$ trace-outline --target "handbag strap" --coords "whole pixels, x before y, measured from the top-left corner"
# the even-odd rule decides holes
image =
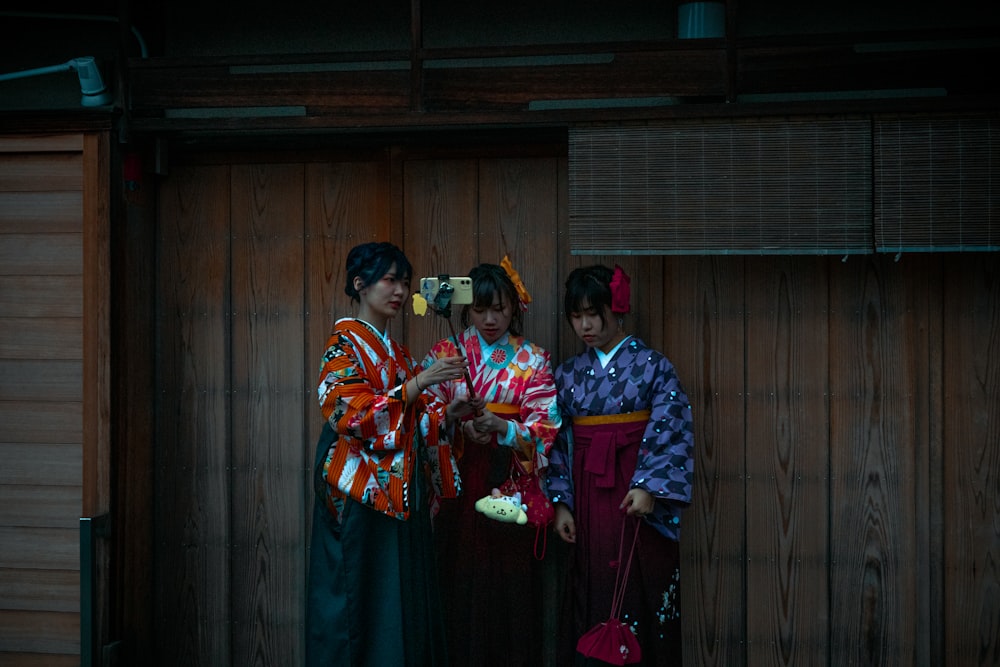
[[[624,550],[625,536],[625,530],[628,520],[627,515],[622,524],[622,531],[619,548],[619,552],[618,565],[612,603],[611,614],[611,619],[618,619],[620,614],[635,549],[640,525],[640,521],[635,520],[635,529],[629,551],[628,557],[623,566],[622,555]]]

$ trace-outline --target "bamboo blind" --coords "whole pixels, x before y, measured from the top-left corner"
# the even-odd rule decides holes
[[[827,119],[736,120],[715,122],[687,122],[664,125],[621,125],[571,128],[569,136],[570,231],[573,254],[838,254],[871,252],[871,130],[867,119],[835,118]]]
[[[898,119],[875,121],[874,140],[875,235],[879,251],[886,252],[1000,250],[1000,225],[996,208],[1000,200],[1000,121],[989,118],[932,118],[928,119]]]

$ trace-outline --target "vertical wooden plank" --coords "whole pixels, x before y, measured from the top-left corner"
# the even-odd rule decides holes
[[[958,255],[947,260],[945,282],[944,386],[945,390],[944,455],[944,513],[945,573],[944,586],[945,664],[992,666],[1000,663],[1000,481],[1000,311],[1000,272],[995,255]]]
[[[454,159],[407,159],[404,165],[404,249],[414,268],[415,278],[441,274],[464,275],[479,261],[478,246],[478,164],[476,160]],[[437,340],[450,335],[448,324],[444,319],[429,312],[424,317],[414,316],[411,308],[406,308],[409,328],[404,342],[416,360],[421,360]],[[461,330],[459,309],[453,307],[451,321],[456,332]],[[396,323],[391,323],[391,331],[398,331]]]
[[[83,383],[83,517],[98,517],[111,510],[111,356],[110,322],[111,302],[110,277],[110,150],[108,133],[89,133],[84,136],[83,185]],[[92,590],[94,595],[93,616],[89,621],[91,648],[95,650],[111,640],[111,594],[110,549],[107,541],[95,535]],[[81,571],[81,577],[90,577],[92,573]],[[86,615],[90,610],[80,610]]]
[[[156,498],[153,521],[156,549],[154,597],[156,647],[154,653],[162,665],[225,665],[231,662],[229,535],[230,486],[228,440],[230,269],[229,167],[175,166],[170,176],[161,182],[158,245],[158,319],[157,382],[160,393],[157,413]]]
[[[927,635],[926,644],[918,640],[917,653],[926,647],[926,665],[946,665],[944,654],[946,625],[943,615],[945,607],[945,533],[944,518],[951,504],[946,498],[944,490],[945,474],[943,436],[946,413],[944,379],[944,354],[946,331],[951,332],[952,326],[945,327],[944,256],[934,254],[917,267],[929,274],[927,292],[926,319],[922,327],[917,323],[918,328],[926,328],[927,364],[928,368],[926,390],[918,388],[917,396],[926,396],[928,448],[925,464],[927,468],[926,479],[927,490],[926,508],[927,588],[917,592],[926,596],[926,616],[921,615],[917,633]],[[919,401],[916,409],[919,416]],[[918,539],[918,544],[925,540]]]
[[[748,258],[747,288],[746,445],[747,494],[746,521],[746,563],[747,665],[826,665],[828,660],[827,603],[829,593],[826,580],[828,491],[827,472],[827,403],[826,399],[828,322],[825,273],[822,260],[810,258]]]
[[[744,579],[744,468],[745,454],[744,439],[744,258],[670,257],[665,260],[663,283],[664,352],[673,363],[692,403],[695,434],[695,461],[692,505],[683,515],[681,543],[682,565],[681,589],[686,665],[726,667],[746,663]],[[650,276],[647,280],[656,281],[659,276]]]
[[[112,527],[119,585],[115,587],[116,637],[130,638],[121,645],[123,655],[118,658],[122,664],[154,664],[153,587],[154,540],[155,454],[156,433],[153,406],[157,405],[154,364],[157,332],[155,320],[156,304],[150,296],[156,293],[156,272],[149,268],[156,266],[156,189],[147,159],[144,183],[138,189],[123,192],[124,184],[112,181],[112,189],[124,204],[122,214],[113,217],[112,264],[116,275],[127,276],[128,280],[114,280],[112,287],[112,313],[116,355],[112,372],[114,428],[114,481],[116,497],[115,519]]]
[[[302,345],[304,265],[303,165],[236,165],[232,171],[231,227],[232,231],[232,377],[231,476],[232,660],[233,665],[271,665],[298,664],[303,660],[299,631],[303,624],[304,565],[299,542],[303,533],[301,522],[305,512],[300,473],[304,426],[302,410],[304,374]]]
[[[910,411],[899,415],[900,419],[913,420],[912,454],[913,466],[913,554],[901,556],[912,564],[914,578],[912,628],[914,665],[928,667],[943,664],[941,649],[943,626],[935,618],[941,607],[941,565],[944,559],[940,518],[942,509],[942,459],[941,442],[942,402],[941,383],[942,361],[942,285],[941,256],[936,254],[907,255],[900,264],[905,295],[903,320],[909,349],[910,381],[905,409]],[[908,451],[907,443],[900,442],[902,452]]]
[[[927,456],[927,433],[916,431],[914,387],[926,383],[927,361],[916,341],[915,318],[909,307],[904,269],[887,257],[869,258],[853,258],[848,263],[831,261],[830,412],[831,529],[832,533],[830,574],[831,592],[831,657],[833,664],[917,663],[914,648],[918,598],[916,591],[926,585],[916,559],[919,547],[926,551],[927,544],[916,544],[917,497],[928,488],[917,489],[915,480],[919,467],[917,456]]]
[[[559,160],[558,183],[559,204],[558,209],[558,250],[556,255],[559,269],[557,298],[558,316],[558,348],[552,352],[554,363],[558,364],[579,351],[581,343],[567,320],[564,310],[565,281],[571,270],[582,264],[581,257],[572,255],[568,241],[570,237],[569,224],[569,207],[568,158],[562,156]]]
[[[109,201],[109,139],[106,133],[89,133],[84,136],[83,185],[83,350],[84,379],[83,384],[84,418],[84,487],[83,516],[95,516],[108,511],[110,504],[110,341],[109,327],[111,302],[110,296]]]
[[[382,161],[375,157],[368,161],[306,164],[305,170],[305,210],[306,240],[304,285],[305,297],[305,337],[302,364],[303,369],[304,420],[307,426],[302,452],[302,490],[304,494],[305,512],[301,528],[304,532],[304,562],[308,568],[313,501],[313,466],[315,447],[323,424],[315,391],[321,358],[335,319],[353,314],[354,310],[345,292],[347,255],[351,248],[361,242],[390,239],[390,215],[401,215],[401,211],[391,212],[392,201],[389,196],[388,167],[383,155]]]
[[[526,158],[486,159],[480,163],[479,185],[480,201],[479,205],[478,262],[499,263],[507,253],[533,299],[524,317],[525,336],[551,352],[555,344],[558,315],[559,282],[557,268],[557,165],[556,158]]]

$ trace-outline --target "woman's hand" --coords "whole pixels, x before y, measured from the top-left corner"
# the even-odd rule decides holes
[[[439,357],[431,366],[417,374],[416,378],[421,391],[433,385],[462,378],[468,363],[463,356]]]
[[[572,512],[565,503],[560,502],[555,504],[554,530],[564,542],[574,544],[576,541],[575,520]]]
[[[625,509],[628,516],[643,516],[652,512],[654,508],[654,497],[648,492],[639,488],[631,488],[620,505],[620,509]]]
[[[486,432],[481,432],[476,429],[472,421],[470,420],[462,422],[463,433],[466,440],[478,444],[484,445],[490,443],[492,437],[490,433]]]
[[[463,394],[454,398],[448,405],[446,409],[446,417],[449,424],[470,415],[476,414],[484,408],[485,401],[480,397],[470,399],[467,395]]]
[[[473,423],[477,432],[489,434],[495,433],[501,435],[506,434],[508,426],[507,420],[500,417],[488,410],[484,409],[481,413],[474,418]]]

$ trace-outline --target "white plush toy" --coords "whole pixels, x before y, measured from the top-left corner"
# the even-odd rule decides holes
[[[521,496],[519,492],[511,496],[502,494],[498,489],[494,488],[491,494],[479,499],[475,504],[475,509],[490,518],[503,522],[515,523],[519,525],[527,524],[526,505],[521,504]]]

